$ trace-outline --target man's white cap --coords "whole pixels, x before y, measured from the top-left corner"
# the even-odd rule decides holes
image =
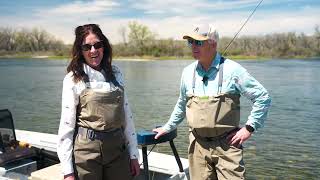
[[[212,25],[208,24],[202,24],[194,27],[193,31],[183,36],[183,39],[186,39],[191,38],[197,40],[202,41],[210,39],[215,40],[217,42],[219,40],[219,36],[217,31]]]

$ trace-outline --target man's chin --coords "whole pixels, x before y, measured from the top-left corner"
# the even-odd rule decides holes
[[[199,59],[199,55],[198,54],[194,55],[196,54],[193,54],[193,58],[195,59]]]

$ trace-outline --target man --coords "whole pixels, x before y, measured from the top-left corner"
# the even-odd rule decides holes
[[[218,32],[210,25],[199,25],[192,32],[182,37],[187,40],[190,47],[191,47],[193,56],[197,61],[184,68],[181,79],[180,92],[180,96],[168,122],[161,128],[153,129],[157,132],[156,139],[162,135],[176,128],[179,123],[186,117],[190,128],[190,133],[189,138],[190,142],[188,152],[190,176],[192,180],[213,179],[226,179],[231,180],[244,179],[245,175],[245,169],[243,161],[242,144],[249,139],[254,131],[263,126],[271,101],[266,89],[255,79],[239,64],[231,60],[223,58],[217,51],[217,47],[219,38]],[[240,95],[244,96],[253,102],[252,110],[244,127],[239,128],[240,116]]]

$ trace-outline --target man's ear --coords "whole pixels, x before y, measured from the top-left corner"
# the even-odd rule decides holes
[[[216,41],[215,41],[211,39],[209,39],[208,42],[210,45],[211,46],[214,48],[218,47],[217,46],[217,45]]]

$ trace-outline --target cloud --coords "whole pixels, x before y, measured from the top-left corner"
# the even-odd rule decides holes
[[[215,11],[222,10],[237,10],[250,7],[255,7],[259,2],[258,0],[254,0],[224,1],[216,1],[214,2],[206,0],[187,0],[189,1],[181,0],[141,0],[139,1],[130,1],[130,6],[131,8],[144,11],[145,14],[164,14],[177,15],[181,13],[191,15],[197,15],[202,14],[206,12],[214,13]],[[270,1],[264,2],[264,4],[270,4],[272,0],[268,0]]]
[[[103,13],[109,11],[118,6],[119,6],[119,3],[109,0],[104,1],[100,0],[96,0],[94,1],[84,1],[86,2],[80,1],[76,1],[72,3],[68,4],[64,4],[47,10],[39,10],[38,14],[41,15],[45,14],[62,16],[65,15],[84,15],[90,13]]]
[[[208,2],[204,0],[190,0],[185,2],[184,0],[156,0],[130,1],[124,5],[123,2],[103,1],[94,1],[82,2],[78,1],[70,4],[61,5],[43,10],[34,10],[39,13],[29,15],[32,18],[14,16],[14,14],[2,15],[0,19],[1,26],[18,27],[40,27],[45,29],[60,39],[67,43],[72,43],[74,38],[74,28],[80,25],[90,23],[98,23],[112,43],[116,43],[121,42],[122,38],[118,30],[125,25],[126,28],[130,21],[136,21],[149,27],[152,32],[156,33],[158,38],[166,38],[181,39],[182,35],[190,30],[194,24],[205,23],[215,24],[220,33],[220,37],[227,36],[232,36],[236,33],[257,4],[258,0],[228,1],[215,1],[219,4],[215,8],[222,7],[223,2],[231,8],[251,6],[248,10],[221,10],[220,12],[214,11],[200,11],[196,12],[195,7],[191,4],[197,4],[197,6],[204,6]],[[271,33],[292,32],[313,34],[315,25],[320,25],[318,12],[319,6],[306,5],[294,10],[284,7],[288,9],[269,9],[264,6],[266,2],[263,3],[239,35],[262,35]],[[114,15],[121,9],[123,13],[124,6],[130,16],[124,16]],[[137,15],[138,10],[133,8],[140,8],[144,13]],[[273,0],[268,0],[267,3],[276,4]],[[73,9],[73,13],[65,12]],[[112,11],[112,15],[106,13]],[[165,9],[169,9],[170,13]],[[283,0],[278,1],[283,3]]]
[[[151,19],[140,19],[141,23],[148,25],[152,31],[156,32],[161,38],[168,38],[181,39],[182,35],[192,29],[193,25],[201,23],[210,23],[215,25],[222,37],[225,36],[233,37],[245,21],[251,12],[232,12],[234,13],[216,14],[201,16],[178,16],[159,19],[155,21]],[[314,8],[312,9],[304,9],[299,11],[289,12],[277,12],[266,10],[260,10],[252,17],[240,33],[240,36],[245,35],[262,35],[274,33],[291,32],[304,33],[309,35],[313,34],[315,25],[320,24],[319,17],[316,15],[318,10]]]

